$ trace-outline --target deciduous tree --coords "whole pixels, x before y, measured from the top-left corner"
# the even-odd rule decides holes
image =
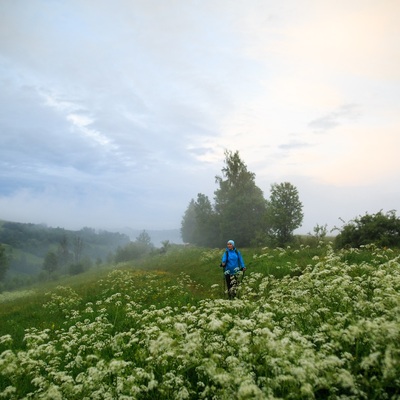
[[[263,230],[263,218],[266,208],[266,202],[264,198],[262,190],[255,184],[255,174],[249,171],[246,165],[241,158],[238,151],[233,153],[227,150],[225,153],[225,165],[222,170],[222,176],[216,176],[216,182],[220,187],[214,192],[215,196],[215,209],[218,217],[220,236],[220,242],[233,238],[242,246],[249,246],[257,233]]]
[[[151,249],[154,247],[153,243],[152,243],[150,235],[144,230],[136,237],[136,241],[137,243],[142,245],[150,250]]]
[[[303,219],[303,214],[302,210],[303,206],[300,200],[297,188],[289,182],[284,182],[279,184],[272,184],[271,187],[270,200],[267,202],[266,225],[272,238],[276,241],[276,244],[281,246],[293,241],[293,231],[301,226]]]
[[[0,243],[0,281],[2,281],[4,279],[9,266],[9,260],[6,253],[6,249],[5,246]]]
[[[47,272],[50,275],[55,272],[58,268],[58,258],[56,254],[54,252],[50,251],[46,254],[43,264],[43,270]]]
[[[206,195],[199,193],[196,202],[192,199],[183,217],[181,230],[182,238],[184,242],[196,244],[202,246],[211,246],[215,245],[218,239],[218,229],[217,216],[209,199]]]
[[[74,262],[77,264],[79,264],[81,260],[82,254],[83,249],[84,245],[82,238],[79,236],[75,236],[73,239],[73,250]]]
[[[196,219],[195,200],[192,198],[183,216],[181,223],[181,235],[183,242],[188,243],[196,243],[195,237],[196,239],[197,223]]]

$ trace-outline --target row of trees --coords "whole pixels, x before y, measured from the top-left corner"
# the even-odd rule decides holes
[[[226,150],[222,175],[215,178],[219,187],[214,193],[214,205],[205,194],[199,193],[196,200],[191,200],[184,214],[181,224],[181,235],[184,242],[202,246],[218,247],[226,240],[233,238],[242,246],[247,246],[263,244],[283,245],[293,241],[293,231],[302,225],[303,217],[302,206],[296,187],[288,182],[271,185],[270,200],[265,199],[262,191],[255,183],[255,174],[249,171],[240,156],[238,151],[233,152]]]

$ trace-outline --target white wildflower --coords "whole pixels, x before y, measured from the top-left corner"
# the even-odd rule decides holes
[[[220,320],[216,318],[213,318],[208,324],[208,328],[212,331],[216,331],[221,329],[222,328],[224,324],[223,321]]]
[[[39,399],[54,400],[63,400],[64,396],[63,398],[62,392],[61,392],[59,387],[54,385],[51,385],[47,390],[47,391],[39,396]]]
[[[238,400],[244,399],[261,400],[265,399],[265,397],[263,393],[259,387],[253,383],[245,381],[246,382],[242,382],[239,388],[237,395]]]
[[[190,396],[189,392],[186,387],[184,387],[180,389],[178,393],[177,393],[175,398],[178,400],[181,400],[188,399]]]
[[[182,334],[183,332],[184,334],[187,330],[187,325],[185,323],[177,322],[174,324],[174,328],[177,329],[175,330]]]
[[[13,386],[7,386],[0,394],[0,398],[9,399],[15,398],[16,388]]]
[[[109,365],[109,371],[114,374],[118,374],[123,372],[127,366],[131,364],[130,362],[127,362],[123,360],[115,360],[115,359],[111,361]]]
[[[7,334],[0,337],[0,344],[6,344],[11,345],[13,340],[11,335],[9,334]]]

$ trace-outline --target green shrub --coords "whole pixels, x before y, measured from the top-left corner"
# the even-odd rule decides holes
[[[119,247],[116,252],[115,262],[121,262],[133,260],[141,258],[150,253],[150,248],[142,243],[135,242],[131,242],[123,247]]]
[[[361,246],[369,244],[374,244],[380,247],[400,247],[400,218],[397,217],[395,211],[391,210],[385,214],[381,211],[371,215],[366,213],[364,216],[357,217],[346,224],[341,228],[340,233],[336,236],[335,243],[336,248],[340,248],[349,247],[358,248]]]

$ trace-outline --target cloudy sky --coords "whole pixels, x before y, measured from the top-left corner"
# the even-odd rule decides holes
[[[216,189],[215,176],[222,173],[225,149],[238,152],[268,199],[272,183],[290,182],[297,187],[304,209],[304,222],[300,232],[308,233],[318,224],[332,228],[362,214],[400,209],[400,2],[396,0],[282,0],[28,0],[0,0],[0,219],[76,229],[86,226],[103,229],[117,229],[127,226],[136,229],[179,229],[182,217],[191,199],[203,192],[212,200]]]

